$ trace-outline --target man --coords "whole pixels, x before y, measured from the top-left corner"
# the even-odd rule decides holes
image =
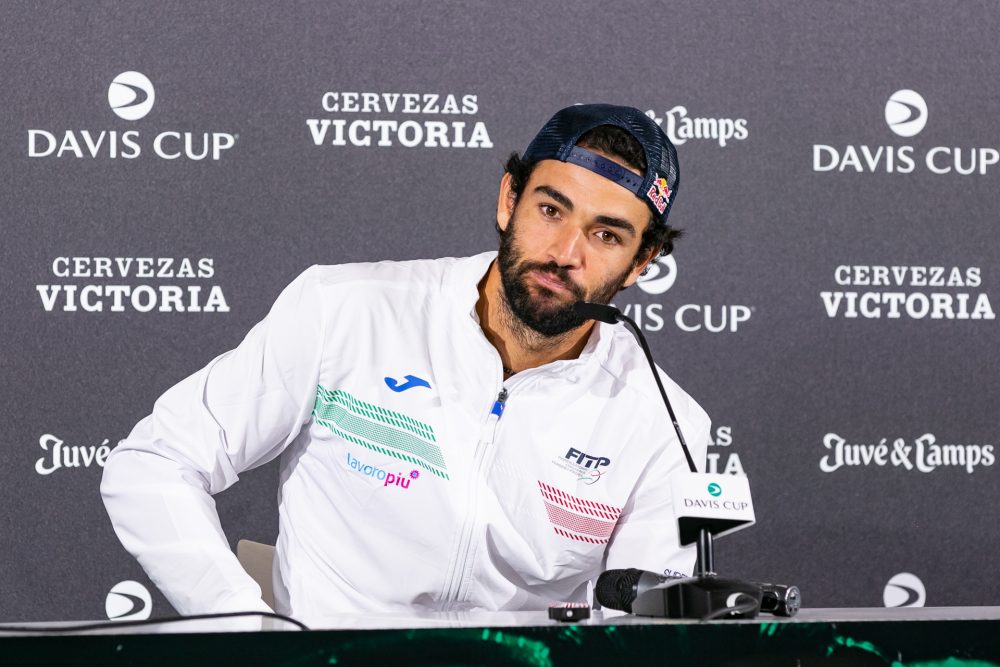
[[[277,611],[315,622],[335,612],[542,608],[555,601],[582,601],[590,582],[605,568],[636,567],[657,572],[690,573],[695,554],[679,548],[667,478],[686,463],[640,348],[623,328],[581,320],[571,310],[578,299],[605,303],[630,284],[676,235],[665,223],[678,184],[675,149],[654,122],[635,109],[588,104],[559,111],[540,132],[522,157],[512,156],[500,185],[497,214],[501,251],[468,258],[311,267],[283,291],[269,314],[240,345],[166,392],[110,457],[101,489],[118,536],[180,613],[267,610],[259,588],[238,564],[221,529],[211,496],[236,482],[239,473],[282,455],[274,594]],[[702,408],[660,373],[697,461],[704,461],[710,423]]]

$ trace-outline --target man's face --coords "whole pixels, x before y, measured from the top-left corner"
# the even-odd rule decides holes
[[[649,222],[649,209],[635,195],[613,182],[582,167],[553,160],[543,160],[535,167],[516,205],[509,187],[509,174],[502,180],[497,222],[502,229],[498,265],[506,298],[511,310],[525,325],[545,336],[557,336],[585,323],[572,311],[573,303],[582,300],[607,304],[619,290],[634,283],[653,254],[635,261],[642,234]]]

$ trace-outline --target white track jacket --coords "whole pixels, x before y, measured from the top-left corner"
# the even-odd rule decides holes
[[[237,482],[238,474],[280,456],[279,535],[274,569],[276,610],[307,621],[345,612],[374,612],[539,609],[558,601],[586,601],[587,585],[604,569],[634,567],[652,571],[691,574],[695,550],[679,547],[668,477],[686,462],[640,347],[622,326],[597,324],[580,357],[522,371],[504,382],[500,357],[484,335],[476,316],[477,287],[496,253],[465,258],[311,267],[291,283],[242,343],[167,391],[108,458],[101,489],[118,537],[181,614],[267,609],[259,589],[230,551],[211,496]],[[700,406],[660,372],[695,460],[703,470],[711,422]]]

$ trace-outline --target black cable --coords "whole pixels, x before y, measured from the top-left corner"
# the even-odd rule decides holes
[[[595,320],[611,324],[623,322],[640,345],[643,351],[669,414],[689,467],[690,472],[697,473],[698,471],[689,451],[671,404],[660,379],[658,371],[647,343],[638,325],[630,318],[625,315],[617,308],[613,306],[582,301],[577,301],[573,306],[574,313],[585,320]]]
[[[757,612],[759,609],[759,604],[757,600],[750,596],[741,593],[738,597],[745,597],[749,600],[743,603],[719,609],[704,616],[699,620],[704,621],[716,620],[731,614],[745,614]]]
[[[617,311],[616,317],[626,325],[639,343],[650,366],[657,386],[667,408],[672,423],[686,459],[690,472],[697,473],[698,471],[682,433],[675,414],[658,373],[649,347],[638,325],[629,317]]]
[[[266,612],[246,611],[248,612],[233,612],[191,615],[174,618],[125,621],[113,621],[66,626],[0,626],[0,635],[6,632],[19,633],[61,633],[76,632],[86,630],[106,630],[123,627],[164,624],[206,619],[239,617],[246,616],[258,616],[268,618],[274,618],[297,626],[301,630],[311,630],[308,626],[291,617],[275,613]]]

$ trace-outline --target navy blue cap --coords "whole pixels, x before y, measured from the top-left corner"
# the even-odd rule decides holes
[[[523,156],[526,161],[553,159],[578,165],[613,181],[632,192],[649,206],[655,218],[665,224],[679,184],[679,167],[675,148],[659,126],[647,115],[635,108],[601,104],[571,106],[557,112],[545,125],[528,146]],[[616,126],[626,131],[636,139],[644,150],[647,166],[644,174],[640,176],[611,160],[576,145],[584,133],[603,125]]]

